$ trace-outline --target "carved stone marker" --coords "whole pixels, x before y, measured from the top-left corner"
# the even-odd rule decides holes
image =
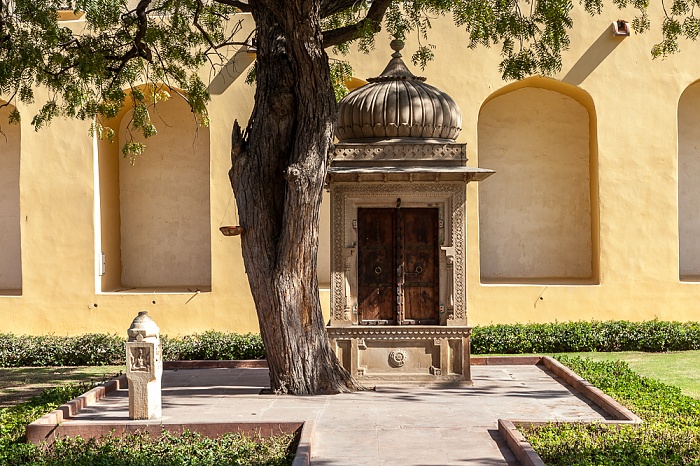
[[[163,369],[162,360],[162,349],[159,334],[159,328],[146,311],[141,311],[133,321],[127,332],[129,337],[126,346],[126,373],[128,381],[129,401],[129,418],[137,420],[159,419],[162,415],[161,394],[161,381]]]

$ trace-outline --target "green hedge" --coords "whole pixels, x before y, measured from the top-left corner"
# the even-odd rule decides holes
[[[471,342],[472,354],[511,354],[534,353],[624,351],[662,352],[700,349],[700,322],[671,322],[654,320],[645,322],[611,321],[570,322],[537,324],[503,324],[474,327]],[[0,334],[0,367],[42,366],[115,365],[124,364],[124,338],[115,335],[91,334],[69,337],[51,335],[39,336]],[[194,360],[261,359],[266,356],[260,336],[256,334],[239,334],[208,331],[203,333],[180,337],[162,336],[164,360]]]
[[[208,331],[201,334],[196,334],[178,338],[162,337],[164,360],[228,360],[261,359],[265,358],[265,352],[261,337],[257,334],[245,334],[225,333],[213,331]]]
[[[52,335],[34,336],[6,334],[0,334],[0,367],[44,366],[119,365],[124,364],[125,357],[124,338],[115,335],[89,334],[69,337]],[[260,359],[265,357],[264,348],[260,336],[256,334],[238,334],[210,331],[200,334],[195,334],[179,338],[162,336],[164,360],[231,359]]]
[[[693,350],[700,349],[700,322],[674,322],[653,320],[642,322],[616,321],[564,322],[537,324],[504,324],[474,327],[471,342],[472,354],[511,354],[534,353],[632,351],[657,352]]]
[[[548,465],[574,466],[613,465],[620,466],[655,465],[700,465],[700,400],[681,394],[680,389],[634,373],[625,362],[617,361],[598,362],[587,359],[563,357],[559,360],[597,387],[620,402],[645,420],[641,426],[619,426],[596,423],[575,423],[524,428],[523,432],[536,451]]]

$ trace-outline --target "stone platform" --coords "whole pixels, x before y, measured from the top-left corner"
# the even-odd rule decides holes
[[[610,419],[606,414],[568,387],[541,365],[474,365],[472,369],[473,386],[457,386],[384,384],[363,392],[330,396],[299,397],[258,394],[268,386],[267,368],[224,368],[165,370],[163,377],[163,419],[159,421],[129,421],[127,389],[120,388],[62,422],[61,426],[79,427],[86,432],[92,427],[111,425],[134,427],[164,423],[212,424],[221,423],[276,423],[281,426],[306,421],[316,427],[311,440],[311,464],[318,465],[495,465],[519,464],[496,428],[499,418],[563,421],[586,421]]]

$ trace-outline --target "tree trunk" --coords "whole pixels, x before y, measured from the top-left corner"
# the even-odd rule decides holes
[[[329,344],[321,311],[317,280],[317,261],[319,216],[323,185],[327,170],[327,156],[333,137],[336,108],[326,53],[323,48],[317,0],[294,0],[285,2],[259,0],[250,3],[257,30],[257,85],[254,110],[244,135],[236,122],[232,137],[232,166],[230,176],[244,233],[241,237],[244,262],[266,350],[272,391],[299,395],[336,393],[358,388],[351,376],[343,369]]]

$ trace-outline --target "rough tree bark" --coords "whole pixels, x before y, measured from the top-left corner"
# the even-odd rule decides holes
[[[343,369],[331,348],[325,330],[318,293],[316,255],[318,247],[319,214],[323,185],[327,170],[328,151],[333,141],[336,107],[323,40],[317,0],[259,0],[250,4],[257,29],[257,84],[254,109],[245,134],[235,123],[232,138],[232,167],[229,174],[238,206],[240,220],[246,231],[241,237],[244,262],[257,311],[261,334],[266,348],[272,390],[278,393],[300,394],[325,394],[357,389],[357,385],[347,371]]]

